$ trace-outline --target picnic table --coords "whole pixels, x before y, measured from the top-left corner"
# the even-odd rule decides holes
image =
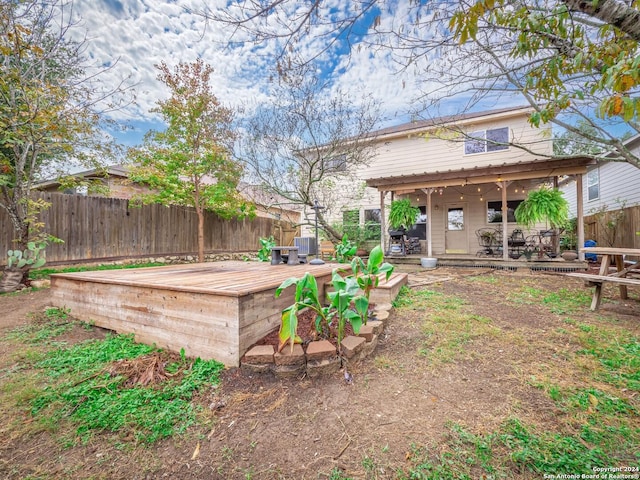
[[[588,286],[595,287],[591,305],[591,310],[596,310],[599,306],[601,301],[603,284],[608,282],[619,285],[620,299],[628,299],[627,285],[640,286],[640,278],[634,277],[629,277],[628,274],[640,273],[640,262],[632,263],[625,267],[625,256],[629,256],[640,257],[640,249],[607,247],[586,247],[580,249],[581,252],[595,254],[601,256],[601,262],[598,274],[593,274],[578,272],[567,273],[568,276],[584,279]],[[614,272],[610,272],[610,267],[615,263],[616,269]]]

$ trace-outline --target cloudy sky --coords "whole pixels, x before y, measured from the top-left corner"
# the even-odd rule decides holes
[[[257,105],[267,101],[268,82],[277,48],[275,42],[264,42],[258,45],[241,41],[242,37],[236,34],[233,48],[228,47],[231,29],[205,20],[203,16],[189,12],[202,10],[202,0],[75,0],[73,16],[79,21],[75,31],[76,35],[87,34],[86,54],[94,64],[113,67],[101,77],[104,82],[114,85],[127,78],[136,85],[137,104],[116,113],[117,119],[131,123],[135,128],[134,132],[120,139],[125,143],[137,143],[144,132],[151,128],[160,128],[149,111],[158,99],[166,98],[168,93],[156,78],[157,70],[154,65],[164,60],[171,68],[181,61],[190,62],[199,57],[214,67],[214,92],[224,104],[232,107]],[[319,74],[331,77],[336,84],[359,95],[363,92],[371,92],[381,103],[387,125],[405,121],[413,100],[418,93],[410,76],[405,73],[398,73],[390,58],[382,53],[360,48],[352,51],[350,55],[334,55],[325,59],[324,68]],[[311,39],[302,48],[318,48],[319,38]],[[216,2],[207,0],[208,8],[215,8]],[[335,0],[336,6],[342,6],[340,0]]]

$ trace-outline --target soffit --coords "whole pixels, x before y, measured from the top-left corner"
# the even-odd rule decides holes
[[[381,191],[400,191],[457,185],[493,183],[495,182],[557,177],[566,175],[585,174],[588,166],[595,163],[593,159],[585,157],[572,157],[561,159],[548,159],[516,163],[437,172],[411,175],[404,175],[371,179],[366,179],[367,186],[375,188]]]

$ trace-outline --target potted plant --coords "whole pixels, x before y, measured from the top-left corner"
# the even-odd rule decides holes
[[[530,191],[527,197],[516,209],[514,213],[517,223],[529,228],[543,222],[554,231],[566,225],[569,220],[569,206],[561,191],[546,187],[536,190]],[[557,255],[557,241],[553,248],[547,252],[551,256]],[[545,252],[544,248],[540,248],[539,253],[541,257]]]
[[[394,200],[391,204],[389,215],[390,234],[393,235],[392,230],[397,231],[402,231],[402,233],[413,226],[416,222],[420,214],[420,209],[411,205],[410,199],[402,199],[400,200]]]
[[[567,222],[560,237],[560,245],[561,257],[567,261],[572,261],[578,259],[577,248],[577,218],[573,218]]]

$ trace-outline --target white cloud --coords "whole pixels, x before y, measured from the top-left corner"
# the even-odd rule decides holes
[[[211,22],[207,23],[203,17],[186,10],[198,11],[204,5],[198,0],[182,0],[178,2],[161,0],[75,0],[74,7],[88,36],[87,53],[97,65],[116,65],[101,77],[105,84],[116,85],[129,76],[136,85],[138,105],[114,114],[115,119],[133,121],[142,126],[145,120],[154,120],[149,111],[159,99],[166,98],[168,93],[163,84],[156,79],[158,71],[154,66],[163,60],[171,67],[182,61],[189,62],[199,57],[214,67],[212,79],[214,91],[224,105],[252,107],[267,100],[267,88],[275,56],[281,48],[278,41],[266,41],[258,45],[242,42],[242,35],[236,36],[233,48],[228,48],[230,29]],[[409,73],[395,73],[397,69],[389,55],[362,48],[343,58],[324,56],[325,66],[342,72],[333,78],[336,85],[359,96],[363,92],[370,92],[382,102],[388,116],[405,114],[418,91],[415,80]],[[321,50],[328,40],[322,35],[328,31],[329,25],[318,26],[312,35],[295,45],[302,55]],[[304,4],[292,1],[287,11],[277,18],[271,18],[269,22],[274,31],[280,31],[288,26],[287,22],[299,14]],[[345,11],[347,2],[334,0],[326,3],[322,14],[329,18]],[[215,8],[214,2],[207,2],[209,8]],[[226,5],[223,0],[217,4]]]

